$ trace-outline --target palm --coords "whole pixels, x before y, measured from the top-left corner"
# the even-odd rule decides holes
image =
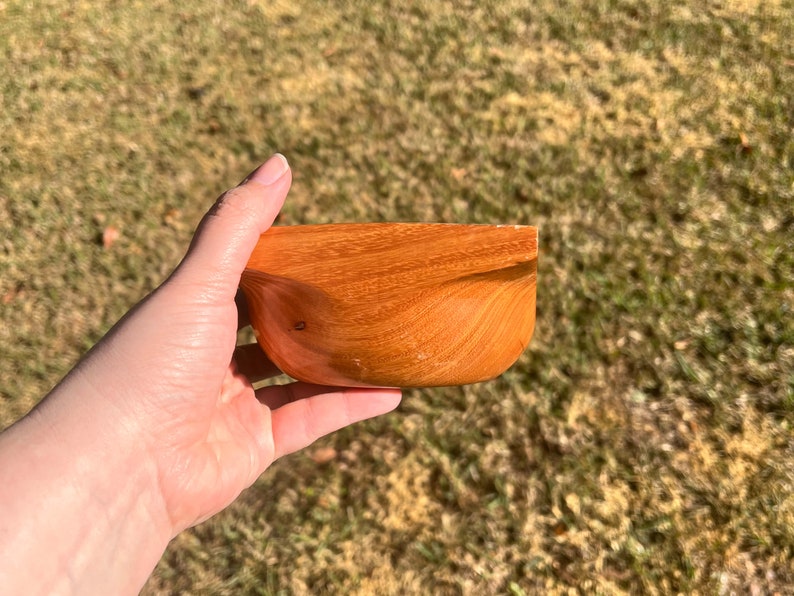
[[[173,519],[189,520],[191,525],[232,502],[243,488],[250,485],[273,458],[272,441],[263,445],[263,438],[270,436],[270,410],[257,401],[253,388],[248,380],[240,376],[231,364],[225,372],[222,391],[211,403],[186,403],[178,424],[171,425],[171,441],[166,450],[161,452],[158,468],[162,472],[161,489]]]
[[[149,408],[163,413],[149,429],[152,440],[151,448],[160,476],[160,487],[173,520],[186,520],[190,526],[231,503],[241,490],[250,485],[274,458],[270,408],[259,402],[250,380],[239,372],[232,355],[238,311],[233,302],[219,306],[191,305],[178,301],[181,293],[165,286],[153,299],[169,316],[163,317],[168,323],[155,329],[156,336],[176,339],[179,344],[189,343],[190,336],[201,335],[201,343],[159,371],[159,385],[163,388],[154,396],[156,403]],[[150,338],[149,345],[164,345],[156,338]],[[194,322],[202,319],[208,322],[197,327]]]

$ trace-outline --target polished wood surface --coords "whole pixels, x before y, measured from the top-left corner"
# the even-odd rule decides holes
[[[498,376],[513,364],[530,342],[535,322],[537,247],[537,229],[529,226],[438,224],[373,223],[274,227],[261,236],[241,280],[257,341],[273,362],[283,371],[297,380],[327,385],[423,387],[474,383]]]

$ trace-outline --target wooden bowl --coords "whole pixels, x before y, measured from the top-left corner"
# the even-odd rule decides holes
[[[324,385],[418,387],[456,385],[480,382],[500,375],[515,362],[531,340],[535,322],[537,250],[537,229],[529,226],[382,223],[274,227],[262,235],[241,278],[241,287],[246,297],[254,331],[261,348],[281,370],[297,380]]]

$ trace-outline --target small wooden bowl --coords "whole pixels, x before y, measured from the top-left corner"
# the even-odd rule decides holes
[[[241,287],[247,299],[252,325],[258,342],[270,359],[284,372],[297,380],[324,385],[417,387],[459,385],[488,380],[501,374],[516,361],[531,339],[535,322],[537,254],[537,229],[529,226],[381,223],[274,227],[262,235],[241,278]]]

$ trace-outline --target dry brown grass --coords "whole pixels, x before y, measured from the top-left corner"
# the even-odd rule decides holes
[[[176,264],[198,219],[215,195],[276,149],[288,155],[297,179],[280,223],[393,220],[530,223],[541,227],[538,328],[529,352],[502,378],[479,386],[410,392],[399,412],[323,440],[338,456],[324,465],[301,453],[277,464],[227,512],[173,541],[145,593],[612,593],[791,593],[794,552],[794,288],[794,7],[790,1],[644,2],[640,0],[427,2],[240,2],[221,8],[211,3],[42,3],[34,9],[17,1],[0,3],[0,211],[2,250],[0,254],[0,424],[21,417],[101,333]],[[108,225],[119,228],[120,240],[103,250],[99,237]]]

